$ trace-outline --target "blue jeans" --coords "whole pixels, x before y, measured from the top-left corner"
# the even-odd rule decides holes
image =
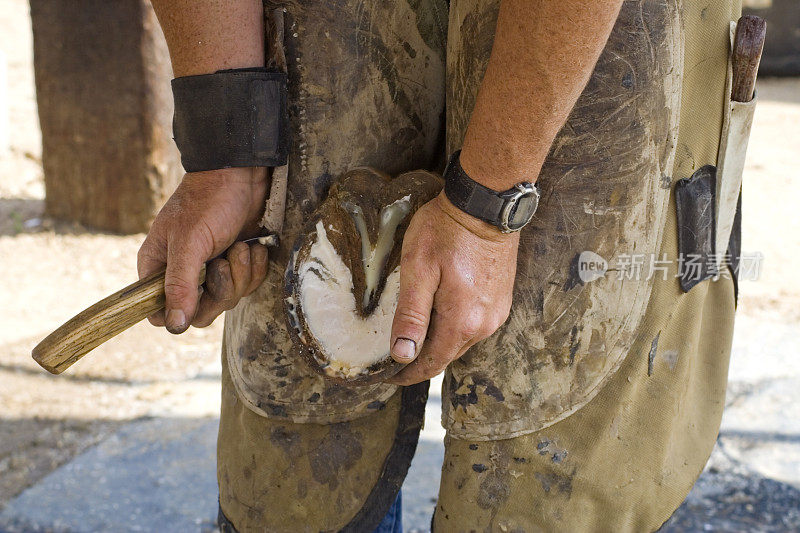
[[[402,533],[402,510],[401,493],[399,491],[396,499],[381,522],[374,531],[374,533]]]

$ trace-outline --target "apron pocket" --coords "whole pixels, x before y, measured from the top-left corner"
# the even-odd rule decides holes
[[[716,275],[718,270],[715,260],[715,249],[714,242],[715,230],[716,168],[710,164],[699,169],[690,177],[678,181],[675,186],[676,207],[677,211],[680,285],[683,291],[687,292],[699,283]]]

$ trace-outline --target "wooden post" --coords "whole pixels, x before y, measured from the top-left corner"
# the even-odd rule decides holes
[[[171,137],[172,102],[170,89],[171,67],[165,41],[149,0],[30,0],[34,45],[34,60],[38,107],[42,135],[47,215],[77,221],[88,226],[123,233],[145,232],[155,214],[177,184],[182,174],[179,156]]]
[[[743,0],[743,12],[747,14],[756,15],[766,20],[768,26],[769,36],[765,44],[761,66],[759,72],[762,76],[800,76],[800,3],[796,0]]]

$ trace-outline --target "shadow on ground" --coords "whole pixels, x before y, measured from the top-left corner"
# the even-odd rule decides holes
[[[53,471],[83,451],[112,434],[122,423],[118,421],[91,419],[57,419],[30,418],[26,419],[0,419],[0,511],[15,496],[36,483]],[[0,532],[4,525],[0,521]]]
[[[213,529],[217,508],[217,494],[215,468],[215,449],[218,420],[213,418],[163,418],[139,420],[128,424],[51,473],[9,502],[0,515],[0,532],[135,531],[209,531]]]
[[[38,432],[41,438],[32,445],[42,449],[31,456],[42,458],[42,465],[32,465],[27,485],[37,482],[11,500],[0,514],[0,533],[106,531],[213,531],[217,502],[215,471],[215,446],[218,421],[215,417],[201,418],[155,418],[138,420],[121,425],[108,422],[67,420],[1,421],[3,447],[0,464],[14,457],[7,450],[16,442],[30,442],[30,432]],[[723,443],[737,435],[722,437],[710,463],[683,504],[661,530],[668,533],[701,531],[736,532],[740,531],[775,532],[800,530],[800,490],[792,485],[762,476],[731,456]],[[429,532],[430,517],[435,506],[443,449],[442,441],[422,439],[404,487],[404,524],[406,532]],[[89,442],[86,437],[102,440],[48,474],[52,466],[48,461],[58,461],[60,456],[50,453],[57,449],[72,457],[75,453],[74,442]]]
[[[669,533],[706,531],[725,532],[783,532],[800,530],[800,491],[794,486],[751,473],[741,473],[709,469],[697,482],[691,494],[660,531]]]

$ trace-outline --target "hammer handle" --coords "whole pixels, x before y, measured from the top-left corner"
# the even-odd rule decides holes
[[[72,318],[50,334],[33,349],[33,358],[45,369],[54,374],[59,374],[72,365],[91,350],[152,314],[164,308],[165,303],[164,280],[166,271],[162,270],[140,280],[101,300]],[[205,276],[205,267],[202,268],[198,285],[203,283]]]
[[[765,41],[766,31],[766,23],[764,19],[753,15],[745,15],[740,18],[737,24],[732,51],[732,70],[733,70],[731,99],[740,102],[749,102],[753,98],[756,79]]]

